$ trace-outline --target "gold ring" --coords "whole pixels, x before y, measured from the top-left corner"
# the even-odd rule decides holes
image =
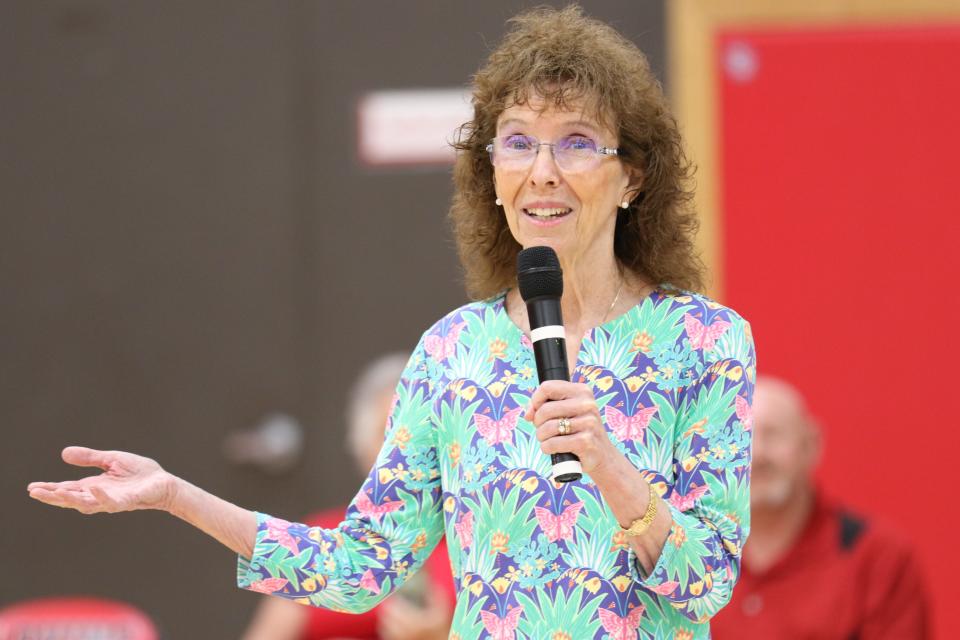
[[[558,421],[558,430],[560,435],[568,435],[570,432],[570,423],[569,419],[565,417],[561,417]]]

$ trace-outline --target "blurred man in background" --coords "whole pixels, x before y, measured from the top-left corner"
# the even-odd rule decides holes
[[[928,638],[930,633],[926,595],[920,569],[909,544],[876,522],[865,520],[825,497],[812,478],[821,453],[821,434],[798,391],[779,379],[759,377],[753,403],[753,447],[751,501],[751,531],[744,551],[741,578],[730,604],[712,620],[714,639],[761,639],[826,638],[867,640]],[[864,444],[869,451],[870,432],[867,424],[864,429]]]
[[[290,600],[267,596],[256,612],[243,640],[315,640],[324,638],[346,640],[444,640],[448,637],[455,599],[450,566],[445,544],[442,539],[421,572],[414,575],[390,598],[369,612],[360,615],[334,612],[327,609],[302,605]],[[373,466],[384,439],[384,430],[392,407],[395,388],[407,361],[407,355],[397,353],[384,356],[370,363],[361,374],[351,390],[347,412],[347,443],[362,478]],[[343,519],[346,506],[315,514],[306,520],[308,524],[327,528],[336,527]]]

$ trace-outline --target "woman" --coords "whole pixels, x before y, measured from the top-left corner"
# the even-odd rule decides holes
[[[732,311],[691,292],[701,284],[701,266],[693,252],[694,214],[689,210],[688,169],[674,120],[643,55],[615,31],[570,9],[538,10],[514,18],[511,31],[475,78],[474,119],[464,127],[455,174],[456,192],[451,214],[473,302],[452,312],[427,330],[404,370],[383,448],[373,469],[337,530],[309,528],[238,508],[164,472],[154,461],[129,454],[68,447],[66,462],[102,467],[105,474],[75,482],[31,484],[33,498],[87,512],[159,508],[192,523],[239,553],[239,585],[320,606],[355,611],[367,610],[408,577],[445,533],[458,594],[451,638],[709,638],[708,620],[730,597],[748,527],[750,401],[755,373],[750,327]],[[564,273],[563,313],[573,380],[537,384],[525,308],[515,288],[515,258],[522,246],[549,245],[558,253]],[[581,482],[557,484],[550,480],[547,454],[564,450],[579,455],[585,474]]]

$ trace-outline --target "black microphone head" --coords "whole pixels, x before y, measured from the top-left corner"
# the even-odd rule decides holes
[[[517,259],[519,289],[523,299],[528,300],[542,296],[561,297],[563,292],[562,270],[556,252],[549,246],[537,246],[519,251]]]

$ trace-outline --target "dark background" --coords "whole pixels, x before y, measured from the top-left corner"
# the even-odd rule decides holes
[[[422,331],[446,311],[466,301],[445,216],[451,192],[449,168],[364,169],[356,159],[356,103],[364,92],[382,89],[463,87],[504,31],[505,20],[526,5],[514,2],[82,2],[17,0],[0,3],[0,427],[0,500],[2,505],[0,605],[35,596],[84,593],[118,598],[138,605],[158,622],[166,638],[225,638],[238,636],[260,596],[234,589],[234,555],[174,518],[153,512],[87,517],[32,502],[24,489],[30,480],[58,480],[83,475],[59,461],[59,451],[67,443],[130,450],[155,458],[170,471],[243,506],[290,518],[348,500],[359,485],[342,443],[344,392],[363,364],[383,351],[412,348]],[[220,453],[223,439],[273,411],[287,411],[308,429],[303,460],[293,471],[277,476],[229,464]],[[663,3],[585,2],[587,12],[612,24],[645,49],[659,74],[664,69]]]

